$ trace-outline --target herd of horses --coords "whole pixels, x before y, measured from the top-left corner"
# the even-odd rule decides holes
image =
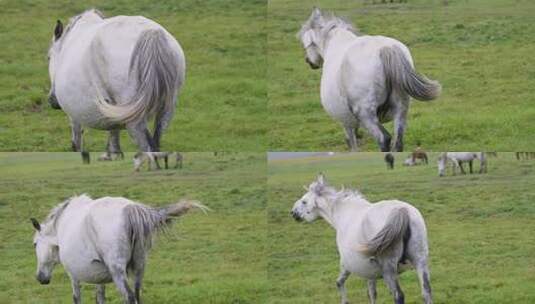
[[[437,162],[438,164],[438,170],[439,176],[444,176],[446,173],[447,164],[451,162],[452,171],[453,175],[456,175],[458,169],[462,174],[466,174],[463,165],[464,163],[468,163],[469,173],[473,174],[473,164],[474,160],[478,160],[480,163],[480,168],[479,173],[487,173],[487,157],[490,156],[497,157],[497,152],[443,152],[439,154]],[[428,165],[428,154],[419,147],[407,157],[403,163],[404,166]],[[394,168],[395,158],[393,153],[385,153],[384,160],[388,169],[393,170]],[[529,153],[525,152],[517,152],[517,159],[520,159],[521,155],[525,155],[522,157],[528,157]]]

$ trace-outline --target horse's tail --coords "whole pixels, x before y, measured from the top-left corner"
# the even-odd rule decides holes
[[[151,248],[153,241],[153,237],[156,232],[164,230],[171,223],[172,219],[183,215],[193,208],[198,208],[205,212],[210,209],[196,201],[180,201],[179,203],[173,204],[160,208],[153,208],[139,204],[133,204],[126,206],[124,215],[126,220],[127,231],[131,231],[131,240],[132,248],[137,251],[142,250],[146,251]]]
[[[433,100],[439,96],[441,92],[441,86],[437,81],[431,80],[424,76],[417,73],[411,63],[407,58],[400,47],[396,46],[382,47],[379,55],[382,62],[387,81],[391,89],[398,89],[404,92],[418,100],[423,101]]]
[[[388,251],[397,244],[402,241],[405,243],[410,233],[410,226],[409,228],[410,219],[407,208],[402,207],[392,210],[386,220],[384,227],[367,243],[363,249],[364,253],[375,256],[379,256]]]
[[[133,97],[128,103],[113,105],[103,100],[98,100],[97,104],[103,115],[112,120],[117,122],[126,123],[138,120],[144,117],[167,112],[174,111],[176,93],[184,80],[183,75],[180,71],[182,62],[180,58],[180,54],[172,49],[166,33],[163,29],[149,29],[142,32],[134,47],[130,61],[129,73],[129,77],[134,77],[137,84],[137,88]]]

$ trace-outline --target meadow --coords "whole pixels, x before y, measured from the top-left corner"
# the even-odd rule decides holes
[[[312,223],[296,223],[289,214],[294,202],[304,194],[303,186],[314,180],[318,172],[323,172],[330,184],[338,188],[342,185],[358,189],[372,202],[387,199],[399,199],[410,203],[419,209],[426,220],[430,249],[431,282],[435,303],[485,303],[535,303],[533,284],[535,277],[535,241],[531,233],[535,224],[535,160],[517,161],[512,153],[498,153],[498,157],[489,159],[488,174],[479,174],[438,177],[436,164],[437,154],[432,154],[428,166],[402,167],[401,160],[407,156],[403,153],[396,155],[397,164],[395,170],[387,170],[381,153],[361,153],[357,154],[340,154],[330,157],[313,157],[272,161],[268,163],[268,247],[272,249],[268,253],[269,303],[338,303],[339,297],[335,284],[339,269],[339,262],[335,241],[335,231],[323,220]],[[414,270],[401,274],[400,283],[405,293],[406,303],[422,303],[418,282]],[[366,282],[352,275],[346,284],[351,303],[367,303]],[[393,303],[389,293],[382,281],[378,283],[378,303]]]
[[[412,101],[408,117],[408,126],[405,136],[405,149],[413,149],[419,140],[429,151],[454,150],[458,151],[487,150],[507,151],[532,148],[535,141],[535,90],[535,62],[532,55],[535,50],[534,21],[535,2],[527,0],[409,0],[405,3],[371,4],[371,1],[318,0],[314,2],[299,0],[275,0],[268,3],[268,85],[270,130],[268,134],[270,151],[347,151],[342,128],[326,114],[321,105],[319,96],[320,70],[311,70],[304,60],[304,52],[295,35],[310,14],[313,5],[347,18],[364,34],[390,36],[406,44],[411,51],[417,71],[439,81],[443,87],[442,96],[431,102]],[[364,151],[379,151],[377,144],[364,130],[360,130]],[[393,126],[389,122],[385,127],[391,131]]]
[[[175,202],[182,198],[197,199],[213,209],[207,214],[198,211],[192,212],[175,222],[167,234],[159,237],[147,260],[142,298],[145,303],[262,303],[266,301],[266,211],[265,180],[266,164],[264,154],[233,153],[215,157],[212,153],[184,153],[184,168],[180,170],[142,171],[134,174],[130,153],[126,155],[125,161],[99,162],[83,165],[79,153],[0,153],[0,264],[0,303],[72,303],[70,281],[60,264],[56,267],[50,285],[42,286],[35,280],[36,260],[32,244],[33,230],[29,218],[34,217],[42,220],[54,206],[72,195],[86,193],[95,198],[106,196],[121,196],[153,206],[159,206]],[[123,303],[114,285],[107,286],[107,299],[109,303]],[[85,303],[94,302],[94,286],[83,285],[82,298]]]
[[[99,0],[85,1],[7,0],[1,2],[0,53],[0,151],[71,151],[69,118],[60,110],[54,110],[48,105],[47,98],[49,87],[47,52],[52,36],[56,20],[60,19],[66,24],[69,18],[93,7],[102,11],[105,16],[126,15],[142,15],[159,23],[178,40],[185,52],[187,65],[186,81],[181,94],[175,116],[163,138],[162,149],[188,151],[243,151],[262,152],[266,150],[267,114],[267,86],[265,81],[266,65],[266,0],[202,0],[166,1]],[[84,132],[85,147],[91,151],[102,151],[105,147],[107,132],[89,129]],[[122,143],[124,151],[134,151],[135,147],[126,132],[122,132]]]

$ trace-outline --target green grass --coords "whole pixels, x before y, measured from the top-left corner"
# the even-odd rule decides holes
[[[415,101],[411,103],[405,140],[406,149],[412,149],[419,140],[430,150],[493,150],[530,149],[535,141],[535,71],[535,62],[532,55],[535,50],[535,20],[533,16],[535,2],[524,0],[452,0],[445,7],[442,0],[409,0],[407,4],[372,5],[359,1],[326,0],[310,2],[298,0],[275,0],[268,3],[268,72],[269,120],[272,127],[269,132],[270,147],[272,151],[294,151],[347,150],[342,128],[324,112],[320,103],[319,88],[321,71],[312,71],[304,61],[304,53],[295,35],[315,5],[348,18],[365,34],[390,36],[402,41],[410,48],[418,71],[441,82],[444,91],[438,100],[428,103]],[[363,151],[378,151],[377,144],[362,130],[364,138]],[[386,129],[393,130],[390,122]]]
[[[399,153],[396,157],[397,165],[394,171],[387,171],[382,153],[359,153],[333,156],[276,161],[268,163],[268,247],[272,249],[268,253],[269,303],[336,303],[339,299],[335,284],[339,266],[334,230],[323,220],[309,224],[296,223],[288,214],[295,201],[305,193],[301,185],[308,185],[320,171],[325,173],[328,181],[333,185],[358,188],[371,202],[386,199],[398,199],[409,202],[421,211],[427,223],[430,248],[431,280],[435,303],[485,303],[535,303],[533,284],[535,277],[535,241],[532,234],[535,221],[535,161],[517,161],[512,153],[499,153],[499,158],[489,158],[488,174],[438,177],[436,165],[437,154],[430,155],[430,166],[401,167],[401,160],[407,155]],[[422,303],[415,271],[409,271],[401,274],[401,285],[405,293],[407,303]],[[367,303],[365,281],[352,276],[347,283],[351,303]],[[378,286],[379,303],[393,303],[389,293],[382,282]]]
[[[169,234],[158,239],[148,258],[142,296],[145,303],[259,303],[266,302],[266,210],[265,181],[266,164],[264,154],[236,153],[215,157],[210,153],[185,153],[184,170],[168,170],[134,173],[130,153],[126,157],[129,161],[95,162],[90,165],[82,165],[79,153],[2,153],[0,159],[0,262],[0,303],[71,303],[70,281],[61,266],[57,266],[50,285],[42,286],[35,280],[36,262],[32,243],[33,229],[29,221],[30,216],[43,219],[52,207],[74,194],[89,193],[92,197],[111,196],[122,196],[153,206],[159,206],[175,202],[181,198],[197,199],[214,210],[206,215],[198,211],[187,214],[173,225]],[[84,284],[82,296],[86,304],[94,302],[94,286]],[[109,303],[123,303],[114,286],[110,284],[106,290]]]
[[[187,63],[186,83],[183,88],[176,114],[162,140],[162,150],[213,151],[217,150],[262,152],[266,150],[267,115],[266,108],[267,99],[266,70],[266,0],[207,0],[161,1],[103,0],[87,1],[3,0],[0,14],[0,96],[0,151],[70,151],[70,130],[68,118],[62,111],[54,110],[48,106],[47,97],[49,86],[47,51],[57,18],[66,22],[71,17],[91,7],[99,8],[106,16],[125,15],[143,15],[159,23],[175,36],[184,49]],[[99,130],[85,130],[85,144],[88,149],[99,151],[104,150],[107,133]],[[123,150],[134,151],[135,147],[126,132],[122,132]]]

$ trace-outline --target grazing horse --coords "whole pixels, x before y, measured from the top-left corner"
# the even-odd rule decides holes
[[[133,304],[140,303],[140,294],[146,258],[156,232],[165,229],[173,219],[186,213],[189,209],[198,208],[204,211],[209,210],[205,206],[193,201],[184,201],[159,208],[149,207],[121,197],[106,197],[94,200],[85,195],[72,197],[54,208],[48,216],[45,222],[41,224],[35,219],[31,219],[35,229],[34,244],[37,257],[37,280],[42,284],[49,284],[54,266],[61,263],[71,279],[74,304],[81,303],[80,283],[97,284],[96,295],[97,303],[103,304],[105,300],[105,284],[114,282],[126,303]],[[134,277],[134,293],[130,288],[127,280],[129,275]]]
[[[446,170],[447,162],[451,161],[452,165],[453,175],[456,175],[456,169],[459,168],[462,174],[466,174],[461,163],[465,162],[469,162],[469,168],[471,175],[473,172],[473,160],[477,158],[480,162],[480,174],[487,172],[487,163],[486,156],[484,152],[444,152],[439,155],[438,162],[438,170],[439,176],[444,176]]]
[[[425,304],[432,304],[432,298],[428,265],[428,246],[425,222],[419,211],[410,204],[396,200],[381,201],[376,203],[370,203],[358,191],[346,190],[338,191],[326,183],[322,174],[306,188],[307,192],[294,204],[291,214],[296,220],[311,222],[320,217],[327,221],[336,231],[336,241],[340,258],[340,274],[336,282],[337,287],[341,295],[341,304],[348,304],[345,282],[350,274],[354,274],[368,280],[368,293],[371,304],[376,302],[376,280],[382,277],[390,290],[397,304],[404,303],[404,295],[399,285],[398,274],[404,266],[412,266],[416,268]]]
[[[134,170],[139,171],[142,165],[146,162],[148,163],[148,170],[151,171],[153,163],[159,171],[161,168],[158,162],[158,158],[163,158],[165,165],[165,169],[168,169],[168,158],[174,154],[175,156],[175,169],[179,168],[182,169],[183,165],[183,157],[181,153],[177,152],[137,152],[134,157]]]
[[[412,152],[412,160],[415,164],[418,159],[422,160],[423,164],[427,165],[428,163],[428,157],[425,151],[424,151],[419,148],[416,149],[416,150]]]
[[[384,159],[387,165],[387,169],[389,169],[393,170],[394,168],[394,163],[395,159],[392,153],[386,153]]]
[[[351,150],[358,151],[356,134],[359,127],[365,128],[377,141],[381,151],[403,151],[403,137],[409,105],[409,95],[423,102],[437,98],[441,90],[440,83],[428,79],[415,71],[410,53],[407,47],[399,41],[388,37],[360,35],[352,24],[341,18],[328,14],[323,14],[318,8],[314,8],[309,18],[303,25],[298,35],[306,54],[305,60],[313,70],[323,67],[321,79],[320,96],[323,107],[330,116],[341,123],[345,131],[347,144]],[[381,123],[394,120],[394,136],[391,147],[391,136]]]
[[[49,103],[56,108],[60,108],[69,116],[72,130],[72,149],[79,152],[82,148],[82,139],[83,127],[105,130],[109,131],[107,151],[111,153],[120,152],[119,135],[120,130],[126,128],[141,151],[159,151],[161,136],[173,117],[179,92],[185,78],[185,58],[181,47],[173,36],[157,23],[141,16],[121,16],[106,18],[97,10],[93,9],[71,18],[64,31],[61,21],[57,21],[49,52],[49,73],[51,84]],[[146,124],[151,117],[155,118],[154,134],[150,134]]]

